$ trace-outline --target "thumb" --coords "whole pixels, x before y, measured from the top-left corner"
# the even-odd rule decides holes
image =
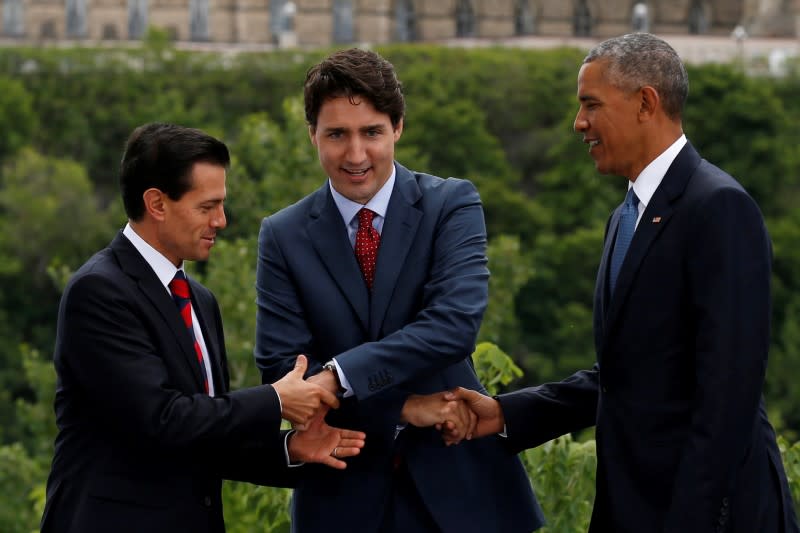
[[[299,375],[301,379],[304,375],[306,371],[308,363],[306,356],[300,353],[297,357],[294,368],[292,371],[292,373]]]

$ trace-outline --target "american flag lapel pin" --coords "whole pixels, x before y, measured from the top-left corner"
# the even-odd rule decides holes
[[[663,217],[658,216],[654,216],[656,217],[653,217],[652,222],[653,224],[657,224],[661,222],[662,218]]]

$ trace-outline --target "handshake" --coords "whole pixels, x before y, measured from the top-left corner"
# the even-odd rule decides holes
[[[365,444],[366,435],[362,432],[331,427],[324,421],[328,410],[339,408],[339,401],[335,393],[340,387],[333,372],[324,371],[306,379],[302,378],[307,370],[307,358],[303,355],[298,355],[294,369],[272,385],[280,398],[283,418],[291,422],[296,431],[289,438],[288,449],[290,460],[320,463],[338,469],[346,469],[346,463],[341,459],[358,455]],[[475,391],[459,387],[455,389],[428,395],[412,395],[408,397],[401,411],[401,422],[419,427],[435,427],[439,430],[446,445],[459,444],[464,438],[468,440],[502,432],[506,423],[499,403],[492,398]]]
[[[428,395],[412,395],[407,398],[401,413],[402,421],[418,427],[426,427],[435,426],[442,434],[443,439],[448,446],[467,440],[503,432],[505,425],[503,411],[498,401],[473,390],[460,387],[452,390]]]

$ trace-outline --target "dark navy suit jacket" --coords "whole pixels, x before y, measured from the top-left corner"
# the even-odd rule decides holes
[[[758,206],[734,179],[706,161],[687,143],[666,173],[641,218],[621,269],[614,294],[609,294],[607,271],[619,218],[619,207],[610,218],[595,291],[594,322],[597,362],[592,370],[578,372],[566,380],[500,396],[507,423],[509,443],[516,448],[530,447],[570,431],[596,424],[597,489],[590,531],[622,533],[688,533],[713,532],[758,533],[798,532],[797,523],[774,432],[766,417],[762,395],[770,333],[771,244]]]
[[[125,533],[224,532],[220,487],[223,478],[252,481],[264,484],[289,485],[293,476],[286,466],[280,429],[280,407],[273,387],[266,385],[230,392],[221,317],[213,294],[191,278],[192,305],[200,323],[211,361],[216,392],[214,399],[203,393],[203,382],[190,335],[170,296],[150,266],[122,233],[78,270],[67,285],[60,303],[54,361],[58,377],[55,405],[58,432],[51,472],[47,484],[47,501],[42,522],[42,533]]]
[[[309,372],[316,373],[323,363],[335,357],[356,393],[328,415],[330,424],[367,431],[367,444],[359,456],[348,460],[346,471],[310,467],[293,494],[293,529],[301,533],[337,530],[377,533],[392,483],[392,457],[399,445],[417,490],[442,532],[508,533],[531,532],[542,523],[541,513],[519,459],[506,451],[496,438],[481,439],[447,448],[436,430],[407,427],[396,440],[395,433],[404,399],[411,393],[428,394],[460,386],[484,391],[475,374],[470,358],[487,301],[486,235],[481,204],[477,191],[469,181],[433,177],[396,166],[396,180],[384,222],[371,296],[363,280],[343,221],[326,184],[303,200],[265,219],[261,226],[257,275],[258,308],[256,358],[265,381],[273,381],[290,370],[298,353],[310,356]]]

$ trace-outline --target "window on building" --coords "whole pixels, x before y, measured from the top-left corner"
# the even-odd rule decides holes
[[[515,35],[531,35],[535,33],[535,17],[534,10],[531,4],[530,0],[516,0],[514,7],[514,15]]]
[[[128,39],[138,39],[142,38],[147,26],[147,8],[148,10],[147,0],[128,0]]]
[[[455,15],[456,21],[456,37],[473,37],[476,33],[476,25],[475,14],[471,0],[458,0],[456,7],[456,11]]]
[[[412,0],[397,0],[395,3],[395,22],[396,40],[403,42],[415,41],[417,38],[415,12]]]
[[[22,0],[4,0],[2,10],[2,30],[4,35],[9,36],[20,36],[24,35],[24,13]]]
[[[283,30],[283,13],[284,7],[288,0],[270,0],[270,21],[269,26],[272,42],[277,44],[280,34]]]
[[[194,41],[209,41],[208,9],[209,10],[208,0],[190,0],[190,38]]]
[[[352,0],[334,0],[333,5],[333,39],[335,43],[351,43],[355,41],[354,28],[354,18]]]
[[[67,37],[78,38],[86,36],[86,0],[67,0],[66,5],[66,33]]]
[[[43,39],[54,39],[57,37],[56,30],[56,26],[55,21],[51,20],[46,20],[41,24],[40,29],[40,37]]]
[[[103,25],[102,34],[102,39],[107,40],[115,40],[119,39],[119,33],[116,25],[114,24],[108,23]]]
[[[585,37],[591,35],[592,26],[591,13],[588,5],[587,0],[578,0],[575,5],[575,9],[573,19],[574,36]]]
[[[699,0],[692,0],[689,11],[688,24],[689,22],[689,34],[704,34],[708,32],[709,26],[709,18],[707,10],[706,2]]]

